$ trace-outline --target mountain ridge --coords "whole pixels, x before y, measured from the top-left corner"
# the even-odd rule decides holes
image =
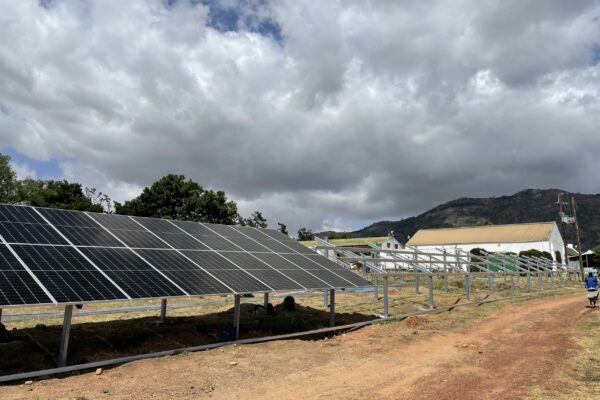
[[[568,199],[575,198],[582,245],[582,249],[588,249],[600,244],[600,194],[590,194],[572,193],[558,189],[525,189],[514,194],[496,197],[478,198],[462,197],[439,205],[418,215],[398,221],[382,221],[376,222],[364,228],[350,233],[352,237],[384,236],[393,230],[395,238],[404,243],[420,229],[435,228],[445,228],[491,224],[495,225],[521,223],[554,221],[560,224],[559,209],[557,202],[559,193],[565,194]],[[566,237],[563,233],[564,242],[576,244],[576,236],[573,227],[568,227]],[[570,205],[566,209],[567,213],[573,215]]]

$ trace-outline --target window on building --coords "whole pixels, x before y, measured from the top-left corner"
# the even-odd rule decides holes
[[[395,244],[394,247],[396,249],[398,249],[398,244]]]
[[[388,249],[389,247],[390,249],[391,245],[388,241],[387,246]]]

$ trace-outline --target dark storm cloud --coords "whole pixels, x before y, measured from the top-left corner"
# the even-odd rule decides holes
[[[34,2],[3,2],[0,20],[0,99],[0,144],[37,159],[59,158],[66,177],[93,185],[121,200],[134,196],[143,186],[170,172],[182,173],[208,187],[223,189],[239,203],[244,214],[259,208],[272,221],[286,222],[294,232],[299,226],[344,229],[355,220],[374,220],[388,216],[406,217],[456,197],[502,195],[528,187],[556,187],[585,192],[600,192],[596,175],[600,145],[597,133],[600,117],[600,68],[597,62],[600,10],[598,1],[405,2],[227,1],[192,4],[184,2],[157,2],[95,2],[55,1],[45,8]],[[219,22],[219,10],[227,13],[226,29]]]

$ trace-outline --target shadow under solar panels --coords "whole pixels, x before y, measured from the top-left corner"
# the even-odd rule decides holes
[[[131,250],[127,249],[101,248],[81,248],[82,252],[89,258],[132,298],[144,298],[161,297],[182,296],[187,295],[148,264]]]
[[[53,297],[60,303],[126,299],[126,296],[80,254],[74,248],[67,246],[48,246],[12,245],[14,250]]]
[[[0,306],[5,305],[45,304],[53,303],[52,301],[38,284],[5,245],[0,245]]]
[[[135,251],[143,257],[143,258],[168,277],[180,287],[191,295],[216,294],[233,294],[234,290],[223,284],[189,260],[174,250],[152,250],[140,249]]]

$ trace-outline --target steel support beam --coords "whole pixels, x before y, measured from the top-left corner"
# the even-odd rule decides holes
[[[328,289],[323,289],[323,304],[325,308],[327,308],[329,304],[328,293]]]
[[[538,282],[539,290],[542,291],[544,290],[543,283],[543,273],[539,272],[538,272]]]
[[[510,284],[511,292],[511,296],[514,296],[515,291],[514,286],[514,275],[512,272],[510,275]]]
[[[378,278],[376,278],[375,281],[376,281],[376,285],[374,287],[374,300],[377,301],[378,301],[379,289],[378,282]]]
[[[530,271],[527,271],[527,291],[528,293],[531,292],[531,276]]]
[[[240,317],[240,313],[241,295],[237,294],[234,297],[234,323],[233,323],[235,331],[235,340],[238,341],[239,339]]]
[[[269,301],[269,293],[267,292],[263,294],[263,303],[265,311],[265,313],[268,307]]]
[[[63,325],[61,335],[61,339],[59,351],[58,367],[65,367],[67,362],[67,357],[69,341],[71,325],[72,318],[73,312],[73,305],[67,305],[64,310]]]
[[[384,312],[384,318],[388,319],[388,277],[384,276],[383,292]]]
[[[334,327],[335,325],[335,289],[331,289],[329,290],[330,296],[330,319],[329,317],[330,323],[330,327]]]
[[[470,276],[469,274],[465,274],[465,282],[464,287],[465,285],[465,290],[466,300],[469,300],[470,302]]]
[[[163,323],[164,323],[166,319],[167,307],[167,299],[161,299],[160,316],[160,322]]]
[[[431,275],[429,276],[428,277],[428,293],[429,305],[430,309],[433,309],[434,307],[433,286],[433,276]]]

